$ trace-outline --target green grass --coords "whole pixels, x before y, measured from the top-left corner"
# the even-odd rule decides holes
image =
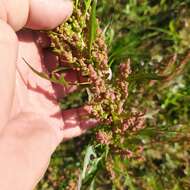
[[[118,64],[129,58],[131,59],[133,72],[129,79],[129,96],[126,109],[133,107],[145,112],[146,124],[143,130],[136,132],[128,132],[124,137],[118,136],[115,137],[115,144],[123,149],[129,150],[133,152],[133,157],[129,158],[122,154],[118,154],[106,146],[97,144],[94,137],[94,133],[97,129],[89,131],[86,135],[62,144],[57,150],[53,156],[50,166],[46,175],[37,188],[39,190],[72,190],[77,189],[78,182],[81,181],[81,189],[112,190],[190,190],[190,184],[190,102],[190,53],[189,49],[190,45],[190,0],[130,0],[126,1],[110,0],[99,0],[97,7],[97,14],[101,22],[102,28],[105,29],[106,40],[109,48],[109,63],[114,73]],[[144,147],[144,152],[138,152],[139,147]],[[86,166],[84,164],[85,155],[87,156],[85,160]]]

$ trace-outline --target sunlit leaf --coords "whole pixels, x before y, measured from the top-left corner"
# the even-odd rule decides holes
[[[89,42],[88,46],[89,50],[89,54],[91,54],[91,51],[94,40],[95,42],[96,37],[97,27],[96,12],[97,0],[94,0],[92,5],[91,16],[90,14],[89,29],[89,40],[88,44]]]
[[[91,5],[92,0],[86,0],[84,1],[85,5],[85,15],[86,15]]]
[[[58,79],[55,74],[56,73],[52,73],[52,75],[50,78],[49,74],[42,72],[37,71],[35,68],[34,68],[23,58],[24,61],[31,70],[36,74],[42,78],[43,78],[53,83],[54,83],[66,86],[68,85],[68,82],[65,80],[64,75],[60,75],[62,76]]]

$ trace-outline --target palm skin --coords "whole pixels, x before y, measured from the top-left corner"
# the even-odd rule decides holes
[[[54,85],[48,81],[41,78],[33,73],[33,71],[24,63],[23,58],[27,60],[31,65],[39,71],[43,71],[43,68],[49,63],[53,64],[53,56],[47,52],[43,52],[43,49],[39,47],[35,41],[34,32],[28,31],[22,31],[18,33],[19,43],[19,50],[16,71],[16,78],[15,95],[13,99],[13,104],[9,123],[0,134],[0,151],[2,155],[0,158],[0,168],[4,171],[3,175],[11,176],[11,180],[16,188],[14,189],[28,189],[33,188],[43,175],[47,168],[51,155],[62,140],[69,139],[80,135],[87,130],[87,128],[94,126],[97,122],[92,119],[84,120],[80,117],[88,114],[81,108],[61,112],[57,99],[66,95],[76,89],[76,87],[72,86],[66,89],[62,87]],[[66,74],[66,78],[71,81],[76,81],[76,77],[75,73],[71,72]],[[0,181],[0,186],[5,190],[8,189],[7,184],[1,184],[4,181]],[[7,165],[4,160],[9,156],[9,169],[7,169]],[[16,178],[12,173],[19,170]],[[11,150],[7,149],[7,144],[8,144]],[[30,181],[27,183],[23,183],[23,181]],[[13,151],[14,157],[11,156]]]
[[[36,43],[36,41],[39,41],[34,32],[25,29],[20,31],[25,26],[32,29],[50,29],[55,27],[68,17],[72,11],[72,3],[67,0],[56,0],[52,1],[48,0],[12,0],[0,1],[0,55],[1,59],[0,68],[0,92],[1,96],[0,103],[1,105],[0,114],[0,187],[4,190],[29,190],[34,188],[45,172],[52,154],[61,141],[80,135],[87,130],[86,129],[95,125],[97,121],[91,120],[82,120],[80,116],[87,115],[82,108],[62,112],[59,107],[58,103],[58,99],[75,90],[76,86],[71,86],[66,89],[62,87],[54,85],[47,81],[35,75],[23,60],[23,58],[33,66],[36,70],[41,71],[51,67],[56,61],[52,55]],[[70,72],[65,75],[68,80],[75,81],[77,77],[74,72]],[[47,40],[41,40],[46,44]],[[15,31],[19,31],[16,35]]]
[[[21,113],[30,113],[31,118],[33,114],[49,122],[48,123],[47,127],[51,127],[55,131],[57,139],[57,143],[60,143],[63,139],[67,139],[81,135],[87,128],[92,126],[96,123],[93,119],[87,120],[80,119],[82,115],[86,112],[81,108],[70,110],[65,111],[61,111],[58,103],[58,99],[67,95],[77,88],[74,86],[67,87],[67,88],[52,84],[52,83],[36,75],[24,62],[23,58],[29,62],[36,70],[46,72],[47,66],[55,65],[55,60],[52,54],[42,48],[37,42],[44,40],[43,37],[39,36],[34,32],[25,30],[18,33],[19,43],[19,49],[16,73],[16,84],[14,101],[13,108],[11,115],[13,117]],[[76,73],[71,71],[65,74],[66,79],[74,83],[77,79]],[[42,44],[47,44],[45,40]]]

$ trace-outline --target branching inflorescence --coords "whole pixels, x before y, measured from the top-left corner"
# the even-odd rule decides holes
[[[108,51],[104,36],[104,32],[100,29],[99,22],[96,17],[96,1],[84,1],[82,4],[76,1],[73,15],[64,23],[55,29],[50,31],[46,32],[51,41],[51,50],[57,57],[59,63],[56,67],[56,69],[50,73],[49,78],[52,82],[58,83],[64,85],[70,85],[69,81],[65,81],[64,76],[65,68],[77,72],[78,77],[83,80],[71,85],[77,85],[79,86],[78,90],[82,93],[86,93],[88,98],[87,99],[83,106],[92,118],[96,118],[101,124],[106,125],[113,126],[114,130],[122,134],[126,132],[126,130],[130,128],[143,127],[143,122],[142,115],[136,113],[133,114],[126,110],[126,103],[128,95],[128,78],[131,73],[130,60],[125,61],[117,67],[117,71],[113,76],[108,59]],[[106,135],[101,132],[97,134],[97,139],[104,144],[108,144],[107,140],[100,138]]]

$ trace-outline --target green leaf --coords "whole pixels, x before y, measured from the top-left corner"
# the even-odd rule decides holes
[[[36,74],[42,78],[43,78],[47,80],[49,80],[49,77],[47,73],[41,72],[40,72],[35,69],[23,58],[24,61],[31,70]]]
[[[86,179],[85,178],[87,172],[87,168],[91,161],[91,158],[93,155],[96,159],[97,156],[94,150],[93,146],[89,146],[86,151],[86,155],[85,156],[83,169],[82,174],[82,179]]]
[[[154,73],[139,73],[135,74],[131,76],[130,75],[128,79],[129,83],[131,81],[135,81],[150,80],[163,80],[167,78],[169,76],[160,76]]]
[[[69,70],[71,70],[71,68],[67,67],[60,67],[52,71],[52,73],[65,72]]]
[[[91,156],[97,157],[96,156],[96,154],[93,148],[93,146],[88,146],[86,150],[84,161],[83,169],[81,174],[79,178],[78,185],[78,190],[80,190],[82,186],[82,184],[83,178],[84,180],[87,172],[87,169],[91,161]]]
[[[68,86],[68,84],[64,77],[64,75],[61,75],[60,79],[57,79],[54,72],[53,74],[52,72],[52,76],[50,78],[49,75],[47,73],[41,72],[40,72],[35,69],[23,58],[24,61],[31,70],[36,74],[42,78],[43,78],[53,83],[59,84],[61,85]]]
[[[90,7],[92,0],[86,0],[84,1],[85,5],[85,15],[86,15]]]
[[[90,14],[89,29],[89,42],[88,46],[89,50],[89,55],[91,55],[91,51],[94,40],[95,42],[96,36],[97,27],[96,12],[97,0],[94,0],[92,5],[91,16]]]
[[[79,0],[76,0],[75,5],[77,8],[78,6]]]
[[[106,155],[102,154],[100,157],[97,157],[97,155],[95,151],[93,146],[88,146],[86,150],[86,154],[85,155],[83,169],[81,174],[79,178],[78,186],[78,190],[80,190],[82,186],[83,182],[86,183],[93,179],[95,175],[98,168],[98,166],[100,162],[103,158]]]
[[[130,190],[136,190],[135,185],[134,187],[132,179],[128,173],[128,171],[126,171],[125,176],[125,185],[127,185],[128,186]]]
[[[59,80],[60,83],[66,86],[68,85],[67,81],[65,79],[64,75],[62,74]]]

